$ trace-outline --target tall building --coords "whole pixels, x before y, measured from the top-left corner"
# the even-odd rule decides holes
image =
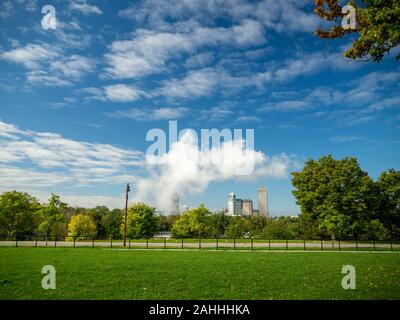
[[[245,215],[252,215],[253,213],[253,204],[252,200],[248,199],[244,199],[242,205],[242,214]]]
[[[230,216],[242,215],[243,200],[239,199],[237,199],[235,193],[234,194],[233,192],[228,195],[228,210],[227,214]]]
[[[235,215],[235,207],[236,197],[234,193],[233,192],[228,195],[228,215],[231,216]]]
[[[234,215],[242,215],[243,202],[244,201],[240,199],[236,199],[235,202],[235,210]]]
[[[176,192],[172,195],[171,200],[171,214],[179,214],[180,212],[179,196]]]
[[[268,198],[267,189],[263,187],[260,187],[258,191],[258,205],[259,215],[262,216],[269,217],[268,206]]]

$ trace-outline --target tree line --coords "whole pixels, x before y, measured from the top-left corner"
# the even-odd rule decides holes
[[[392,169],[385,171],[374,181],[359,165],[357,159],[348,157],[338,160],[329,155],[316,160],[308,160],[301,171],[292,173],[293,193],[301,210],[299,217],[289,217],[285,216],[270,218],[259,216],[226,216],[225,212],[212,213],[203,205],[179,215],[159,216],[154,208],[144,203],[135,203],[129,207],[127,219],[127,237],[132,238],[149,238],[159,231],[171,231],[174,238],[239,238],[243,237],[281,239],[353,238],[364,239],[400,239],[400,172]],[[111,210],[105,206],[97,206],[93,208],[73,208],[62,202],[59,196],[52,194],[47,203],[41,204],[35,197],[23,192],[11,191],[0,194],[0,234],[6,238],[21,235],[71,236],[76,238],[121,239],[124,232],[124,210],[118,209]]]

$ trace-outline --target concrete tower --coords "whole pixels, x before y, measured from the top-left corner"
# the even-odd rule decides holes
[[[171,199],[171,211],[170,213],[175,215],[180,213],[180,201],[178,193],[175,192],[172,196]]]
[[[268,206],[268,198],[267,189],[263,187],[260,187],[258,191],[258,205],[259,215],[262,216],[269,217]]]

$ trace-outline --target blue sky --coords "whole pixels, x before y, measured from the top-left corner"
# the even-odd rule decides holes
[[[374,179],[387,168],[399,169],[399,88],[400,68],[395,59],[397,48],[380,63],[348,61],[340,53],[351,44],[351,37],[337,40],[321,40],[312,35],[315,28],[327,25],[312,13],[312,2],[304,0],[271,1],[220,0],[77,1],[6,0],[0,3],[0,191],[15,189],[27,191],[45,201],[53,191],[70,204],[89,206],[99,203],[114,207],[123,206],[122,196],[125,182],[132,183],[132,199],[147,201],[158,206],[175,191],[179,192],[182,204],[196,206],[201,202],[214,209],[226,207],[227,195],[233,191],[239,197],[256,199],[258,187],[265,186],[269,190],[270,210],[273,215],[292,214],[299,212],[291,193],[290,172],[299,169],[304,160],[330,154],[336,157],[355,156]],[[155,127],[168,131],[168,120],[177,120],[179,129],[191,128],[198,132],[202,129],[255,129],[255,149],[261,157],[253,176],[241,177],[212,166],[192,168],[185,159],[189,149],[184,148],[176,161],[167,168],[147,166],[144,155],[150,144],[146,139],[147,132]],[[43,5],[56,7],[57,30],[44,30],[41,25]]]

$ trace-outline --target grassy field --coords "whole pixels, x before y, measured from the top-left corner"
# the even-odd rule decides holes
[[[400,253],[332,252],[239,252],[227,251],[119,250],[80,248],[0,248],[0,299],[400,299]],[[348,264],[355,266],[357,273],[357,288],[353,290],[344,290],[341,286],[341,267]],[[57,290],[44,290],[41,286],[42,275],[41,268],[47,264],[55,266],[57,273]]]

